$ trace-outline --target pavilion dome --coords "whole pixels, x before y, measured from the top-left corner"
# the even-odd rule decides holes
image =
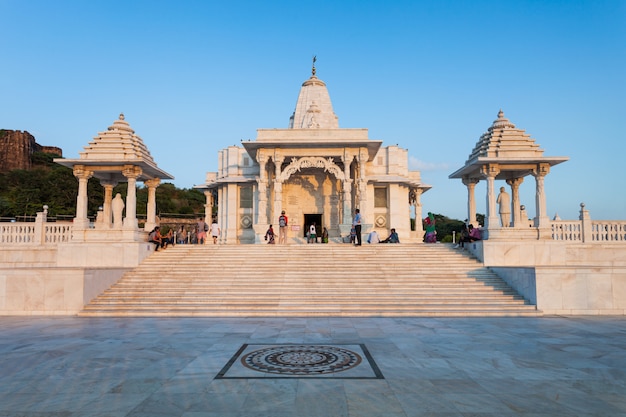
[[[126,177],[122,174],[122,168],[126,166],[133,166],[141,168],[142,174],[136,179],[143,181],[154,178],[167,179],[175,178],[159,168],[155,162],[143,140],[138,136],[125,119],[124,114],[120,114],[119,118],[104,132],[100,132],[97,136],[84,147],[84,151],[79,153],[79,159],[72,159],[56,158],[54,161],[62,165],[72,168],[79,165],[94,168],[94,176],[100,179],[120,181],[125,181]]]
[[[487,132],[482,135],[469,156],[468,161],[471,161],[479,157],[498,158],[541,158],[544,152],[534,140],[523,129],[519,129],[505,117],[503,111],[499,110],[497,118],[488,129]]]
[[[312,76],[302,84],[294,112],[290,118],[289,125],[289,129],[338,129],[338,119],[333,110],[331,100],[325,83],[321,80],[317,78],[315,66],[312,66]]]
[[[124,114],[120,114],[119,119],[115,121],[105,132],[101,132],[84,148],[84,152],[80,152],[80,158],[88,160],[112,160],[120,162],[129,161],[135,162],[140,161],[155,165],[155,163],[148,149],[141,138],[138,136],[125,119]]]

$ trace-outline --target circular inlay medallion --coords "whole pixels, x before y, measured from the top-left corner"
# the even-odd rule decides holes
[[[243,356],[241,361],[244,366],[255,371],[276,374],[301,375],[311,375],[335,373],[353,368],[360,364],[362,360],[360,355],[350,350],[334,346],[304,345],[280,345],[253,351]]]

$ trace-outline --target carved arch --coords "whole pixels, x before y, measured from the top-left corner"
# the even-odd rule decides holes
[[[345,177],[343,170],[335,164],[332,158],[312,157],[305,157],[299,158],[293,157],[290,162],[282,171],[279,178],[281,182],[288,180],[295,172],[299,172],[303,168],[319,168],[331,173],[339,180],[344,181]]]

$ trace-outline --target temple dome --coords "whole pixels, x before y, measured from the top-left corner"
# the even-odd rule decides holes
[[[339,129],[338,119],[333,110],[331,100],[325,83],[315,75],[316,70],[313,65],[311,77],[303,83],[298,97],[295,110],[290,119],[288,129]]]

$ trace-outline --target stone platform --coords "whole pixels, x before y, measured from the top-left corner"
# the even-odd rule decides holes
[[[492,416],[626,416],[626,320],[622,317],[473,318],[65,318],[1,317],[0,327],[0,416],[129,417],[291,416],[312,417],[342,416],[379,417],[436,416],[443,417]],[[257,363],[319,363],[327,372],[329,363],[340,363],[342,368],[321,378],[305,371],[302,375],[282,375],[242,366],[240,358],[254,352],[264,357]],[[268,352],[262,349],[278,346],[299,346],[293,351]],[[310,350],[308,346],[330,346],[322,352]],[[234,357],[238,363],[225,370]]]

